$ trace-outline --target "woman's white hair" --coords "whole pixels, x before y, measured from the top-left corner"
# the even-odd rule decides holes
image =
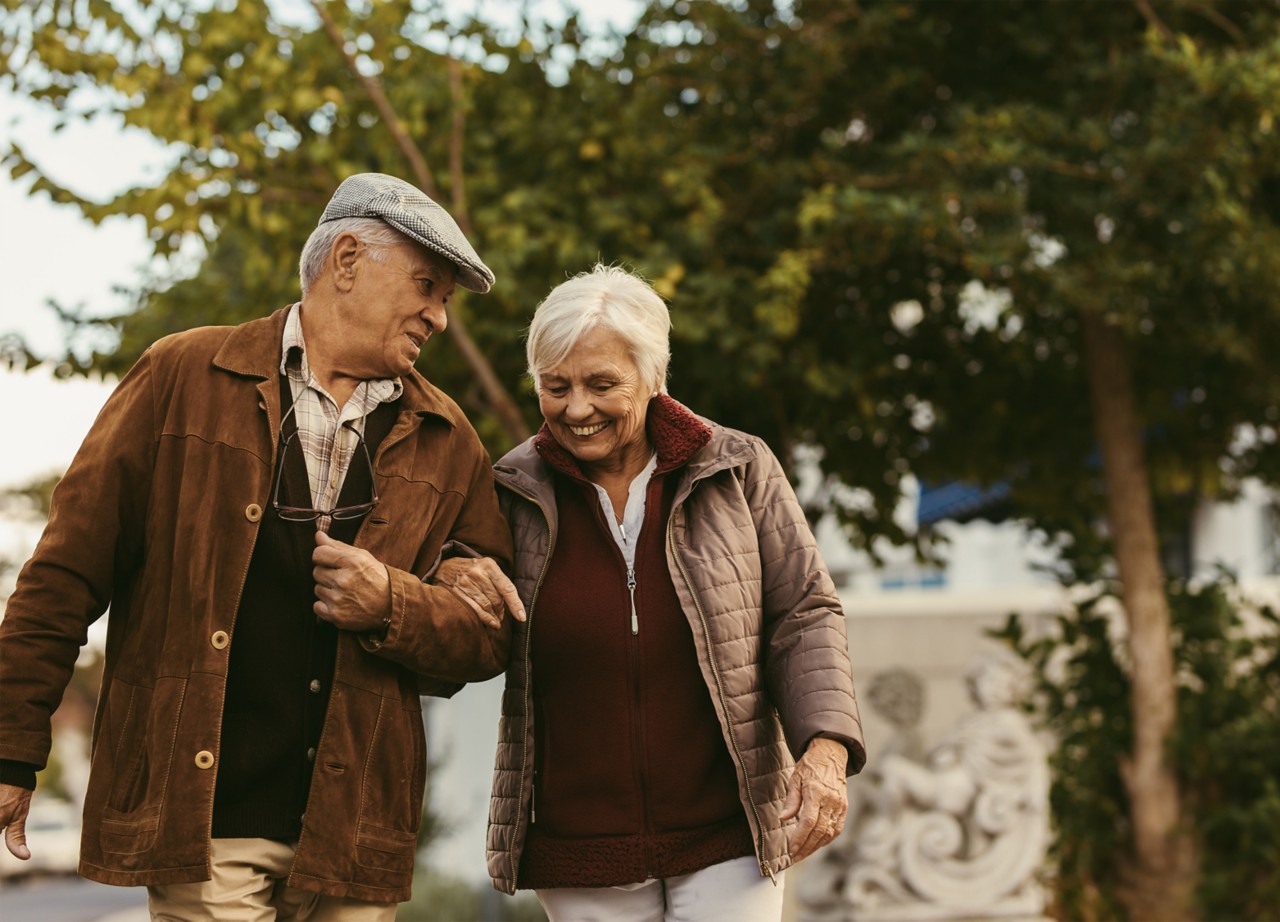
[[[597,264],[591,271],[583,272],[556,286],[536,308],[527,336],[526,351],[528,371],[537,393],[541,391],[539,376],[541,372],[562,362],[585,334],[600,326],[617,333],[625,343],[645,385],[665,394],[670,352],[670,315],[666,303],[645,280],[620,267]]]
[[[318,278],[337,238],[347,232],[354,234],[367,249],[370,257],[376,261],[383,261],[389,249],[406,242],[413,243],[411,239],[380,219],[356,217],[332,220],[318,225],[304,245],[299,262],[299,272],[302,295],[306,295],[309,288]]]

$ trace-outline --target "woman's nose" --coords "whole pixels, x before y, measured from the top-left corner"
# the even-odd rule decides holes
[[[593,413],[593,408],[585,393],[576,389],[571,389],[566,399],[566,416],[572,419],[586,419]]]

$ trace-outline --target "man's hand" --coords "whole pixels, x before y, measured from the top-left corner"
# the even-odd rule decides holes
[[[22,860],[27,860],[32,856],[26,843],[25,824],[30,806],[32,792],[24,788],[6,784],[0,784],[0,828],[4,829],[5,844],[12,855]]]
[[[367,551],[339,541],[318,530],[313,558],[316,600],[313,609],[316,615],[342,629],[357,632],[366,632],[379,628],[390,611],[390,578],[385,566]]]
[[[797,764],[789,782],[787,795],[780,820],[798,819],[790,834],[788,845],[793,862],[799,862],[830,842],[843,830],[848,808],[846,778],[848,751],[843,744],[830,739],[814,738]]]
[[[431,583],[447,587],[466,604],[487,626],[498,629],[505,609],[518,621],[525,621],[525,611],[516,588],[493,559],[487,557],[475,558],[454,557],[444,560],[430,579]]]

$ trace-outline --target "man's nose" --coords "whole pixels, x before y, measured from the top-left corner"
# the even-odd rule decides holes
[[[446,329],[448,322],[446,307],[443,302],[430,301],[426,304],[420,312],[421,318],[426,322],[433,333],[441,333]]]

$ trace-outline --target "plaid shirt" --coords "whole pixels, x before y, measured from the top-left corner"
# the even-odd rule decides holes
[[[308,473],[313,507],[317,509],[334,509],[353,455],[363,434],[365,419],[380,403],[398,400],[404,389],[399,378],[366,380],[358,385],[342,409],[313,376],[308,362],[300,315],[300,304],[295,304],[287,317],[283,335],[280,374],[286,375],[290,384],[298,432],[297,439],[302,448]],[[317,527],[327,533],[330,521],[326,515],[317,519]]]

